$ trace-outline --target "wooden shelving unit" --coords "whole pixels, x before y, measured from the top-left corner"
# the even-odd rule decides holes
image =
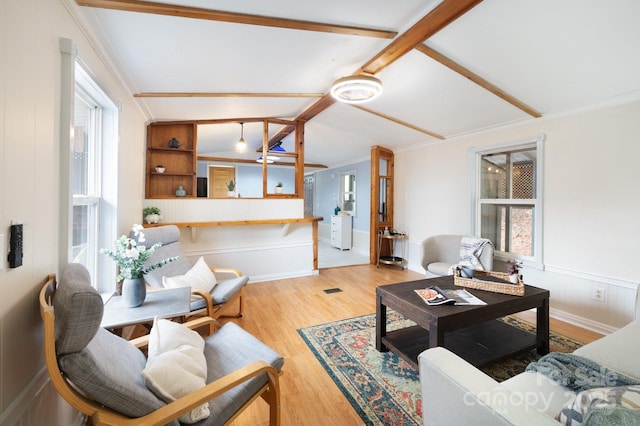
[[[197,146],[197,123],[183,123],[162,122],[148,125],[147,131],[146,182],[146,198],[175,198],[178,187],[182,186],[186,192],[186,198],[196,198]],[[178,148],[170,148],[169,141],[173,138],[177,139],[180,144]],[[159,173],[154,170],[157,165],[162,165],[165,169],[165,173]]]

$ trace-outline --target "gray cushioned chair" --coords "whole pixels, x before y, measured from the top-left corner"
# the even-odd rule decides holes
[[[161,247],[157,248],[147,263],[154,263],[170,257],[179,256],[177,261],[171,262],[160,268],[153,270],[144,276],[146,282],[152,287],[163,288],[162,277],[165,276],[169,277],[183,275],[191,269],[193,265],[189,262],[179,242],[180,236],[179,228],[173,225],[145,228],[143,232],[145,240],[144,244],[147,248],[157,243],[162,243]],[[222,315],[221,309],[237,301],[239,308],[237,314],[228,316],[241,317],[244,310],[244,299],[245,295],[244,288],[250,279],[242,275],[239,270],[228,268],[211,268],[217,280],[217,284],[210,293],[210,302],[206,296],[191,303],[191,313],[206,309],[210,317],[217,318]],[[136,239],[132,230],[130,237]],[[231,278],[223,279],[230,276]]]
[[[81,264],[70,264],[64,270],[56,287],[55,275],[48,276],[40,293],[40,308],[44,326],[46,363],[53,385],[61,396],[76,409],[88,416],[94,425],[137,425],[166,424],[179,425],[178,417],[208,400],[211,415],[196,425],[222,425],[234,418],[259,395],[270,404],[270,424],[279,424],[279,375],[284,361],[280,355],[234,323],[227,323],[205,339],[204,353],[207,363],[207,385],[168,404],[160,400],[147,388],[142,373],[147,360],[140,348],[146,345],[148,335],[129,342],[99,327],[103,312],[103,299],[91,285],[88,271]],[[183,325],[200,329],[208,322],[217,322],[209,317],[201,317]]]
[[[463,235],[448,235],[444,234],[431,236],[422,241],[422,265],[426,272],[427,278],[448,275],[450,275],[449,269],[460,261],[460,247]],[[491,244],[486,244],[483,249],[481,254],[479,260],[485,270],[492,270],[493,266],[494,249]]]

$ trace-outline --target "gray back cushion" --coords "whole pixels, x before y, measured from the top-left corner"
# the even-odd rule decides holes
[[[172,276],[183,275],[190,270],[193,265],[189,262],[184,253],[179,242],[180,236],[179,228],[174,225],[168,225],[159,227],[145,228],[143,231],[145,241],[138,244],[143,244],[147,248],[157,243],[162,243],[161,247],[157,248],[153,254],[147,262],[147,264],[152,264],[171,257],[178,256],[180,257],[177,261],[171,262],[162,267],[145,274],[145,281],[150,285],[154,287],[162,288],[162,276]],[[132,230],[130,237],[135,238]]]
[[[80,264],[69,264],[62,272],[53,302],[55,319],[56,353],[63,354],[77,352],[86,347],[99,329],[103,314],[103,302],[101,296],[90,284],[90,276],[86,268]]]
[[[96,290],[91,286],[89,274],[85,267],[79,264],[69,264],[62,273],[53,302],[55,314],[56,346],[60,368],[77,388],[92,399],[118,412],[131,417],[140,417],[166,405],[148,390],[141,373],[146,364],[146,359],[142,352],[125,340],[101,328],[103,305],[102,299]]]

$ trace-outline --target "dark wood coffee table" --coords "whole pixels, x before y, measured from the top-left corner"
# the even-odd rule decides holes
[[[538,353],[546,355],[549,351],[549,291],[532,286],[526,285],[524,296],[514,296],[472,289],[467,290],[488,304],[479,306],[464,306],[452,305],[428,306],[413,290],[434,286],[438,286],[443,289],[452,288],[462,289],[454,285],[452,276],[447,276],[376,287],[376,348],[380,351],[391,350],[416,367],[418,355],[427,348],[443,346],[460,356],[475,366],[480,366],[537,348]],[[527,310],[533,308],[537,309],[536,334],[532,334],[497,319],[507,315]],[[387,308],[394,310],[418,325],[387,333]]]

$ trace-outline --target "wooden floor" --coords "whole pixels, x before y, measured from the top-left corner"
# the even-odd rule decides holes
[[[247,285],[246,313],[243,318],[233,320],[284,356],[285,362],[280,382],[281,390],[282,425],[362,425],[362,421],[297,333],[297,329],[375,312],[375,288],[380,285],[424,278],[422,274],[394,267],[377,267],[369,265],[356,266],[322,269],[317,276],[287,279]],[[267,405],[260,398],[235,420],[231,425],[268,425]],[[551,319],[551,329],[586,343],[599,338],[599,334]],[[525,319],[535,322],[535,313],[526,312],[521,315]],[[322,290],[340,288],[341,292],[327,294]]]

